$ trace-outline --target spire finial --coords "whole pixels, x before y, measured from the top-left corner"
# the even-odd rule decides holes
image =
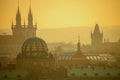
[[[18,15],[20,13],[19,8],[19,0],[17,0],[18,8]]]
[[[32,14],[31,9],[31,0],[28,1],[30,1],[29,4],[29,14]]]

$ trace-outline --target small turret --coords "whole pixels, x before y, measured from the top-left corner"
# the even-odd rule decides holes
[[[80,53],[81,52],[80,47],[80,36],[78,36],[78,40],[77,47],[77,52]]]

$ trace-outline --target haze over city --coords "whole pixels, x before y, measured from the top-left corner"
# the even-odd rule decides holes
[[[79,34],[81,37],[81,42],[90,44],[90,35],[92,30],[93,32],[93,29],[96,23],[98,23],[100,27],[100,30],[104,32],[104,37],[110,39],[110,41],[117,41],[120,37],[119,38],[120,32],[119,33],[120,29],[120,9],[119,11],[120,4],[119,6],[120,2],[119,0],[108,0],[110,1],[102,0],[30,0],[32,1],[28,0],[0,0],[0,11],[1,9],[0,16],[0,34],[6,33],[7,34],[11,34],[10,30],[12,22],[15,24],[15,17],[18,6],[19,5],[21,16],[22,23],[24,23],[24,21],[27,25],[27,15],[30,4],[31,5],[33,16],[33,23],[37,23],[38,26],[37,35],[46,39],[48,43],[53,42],[69,42],[76,43],[77,37]]]
[[[120,5],[120,0],[108,0],[110,1],[104,0],[18,0],[0,0],[0,12],[1,10],[0,17],[0,29],[9,28],[11,24],[11,22],[15,23],[15,20],[14,20],[17,8],[18,8],[18,3],[19,5],[21,14],[21,18],[23,24],[25,20],[26,24],[27,22],[27,16],[26,18],[28,11],[29,7],[31,4],[32,11],[34,18],[34,24],[37,20],[38,26],[38,28],[48,28],[46,29],[53,28],[61,28],[73,26],[81,26],[79,27],[88,26],[93,26],[97,23],[104,27],[109,26],[120,26],[120,9],[119,11]]]
[[[102,0],[0,0],[0,58],[0,80],[120,80],[120,21],[120,10],[119,12],[120,4],[120,0],[106,0],[108,1]]]

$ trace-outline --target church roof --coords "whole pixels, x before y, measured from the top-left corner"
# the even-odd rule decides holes
[[[22,42],[24,39],[24,37],[22,36],[18,36],[6,35],[0,35],[0,45],[12,45],[17,44],[15,45],[22,43]]]

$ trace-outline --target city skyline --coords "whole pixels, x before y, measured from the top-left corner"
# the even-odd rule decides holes
[[[104,27],[107,26],[118,26],[120,25],[119,20],[120,22],[120,18],[119,13],[120,15],[119,6],[120,1],[118,0],[111,0],[108,2],[109,1],[99,0],[100,1],[92,0],[91,1],[85,0],[73,0],[75,1],[69,0],[54,0],[50,1],[46,0],[31,0],[31,6],[34,19],[34,23],[37,22],[38,26],[38,28],[48,29],[51,28],[55,29],[56,28],[61,28],[78,26],[82,27],[87,26],[93,26],[97,23]],[[9,28],[13,20],[14,25],[15,23],[15,15],[17,11],[18,5],[19,3],[19,6],[22,19],[22,24],[23,24],[25,20],[26,25],[27,23],[27,17],[25,16],[29,15],[25,13],[28,13],[30,5],[30,0],[19,0],[19,2],[18,4],[18,0],[11,0],[13,1],[5,0],[0,0],[0,11],[1,9],[0,18],[0,29],[4,29]]]
[[[97,80],[120,80],[120,25],[119,20],[120,22],[119,0],[111,0],[107,1],[101,0],[33,0],[0,0],[0,58],[0,80]]]

